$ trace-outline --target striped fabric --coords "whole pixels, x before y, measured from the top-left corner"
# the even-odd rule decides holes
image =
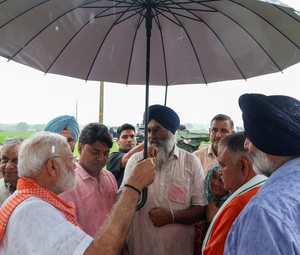
[[[46,202],[47,202],[63,213],[72,224],[81,228],[77,222],[74,217],[75,213],[75,207],[73,203],[68,203],[48,190],[41,187],[36,182],[29,178],[21,177],[18,181],[17,188],[18,192],[9,199],[2,207],[0,211],[0,241],[1,241],[3,234],[10,216],[13,212],[16,207],[25,200],[31,197],[36,197],[41,199]]]

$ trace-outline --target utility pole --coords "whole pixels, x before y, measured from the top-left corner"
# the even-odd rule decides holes
[[[78,110],[77,99],[76,101],[76,119],[78,123]]]
[[[103,124],[103,114],[104,108],[103,110],[104,106],[103,108],[104,104],[104,82],[101,81],[100,84],[100,95],[99,110],[99,123],[102,124]]]

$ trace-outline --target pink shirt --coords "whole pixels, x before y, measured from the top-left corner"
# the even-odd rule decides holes
[[[115,178],[109,171],[102,169],[99,174],[99,184],[97,179],[90,176],[77,162],[76,164],[77,168],[75,169],[76,173],[76,189],[71,191],[65,192],[60,195],[66,202],[73,202],[76,207],[76,213],[75,217],[78,222],[85,232],[92,237],[95,238],[104,222],[108,216],[113,206],[116,201],[116,196],[118,189],[117,184]]]

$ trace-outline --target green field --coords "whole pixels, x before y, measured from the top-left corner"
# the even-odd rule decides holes
[[[8,138],[19,137],[28,138],[35,134],[36,133],[5,133],[0,132],[0,143],[4,143],[4,141]],[[111,147],[110,153],[118,151],[119,147],[117,143],[115,141],[112,148]],[[77,149],[78,147],[78,141],[75,147],[74,154],[79,158],[80,156]]]
[[[0,143],[4,143],[4,142],[7,138],[20,137],[27,138],[31,137],[34,133],[1,133],[0,131]]]
[[[21,137],[28,138],[35,134],[36,133],[1,133],[0,131],[0,143],[4,143],[5,139],[8,138],[17,137]],[[110,153],[118,151],[119,147],[117,143],[115,141],[112,148],[111,147]],[[210,142],[202,142],[199,148],[202,148],[207,146],[212,142],[208,141]],[[75,147],[74,154],[79,158],[80,156],[77,149],[78,145],[78,141]]]

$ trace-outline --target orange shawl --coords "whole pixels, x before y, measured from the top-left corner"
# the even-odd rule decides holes
[[[17,188],[18,192],[14,195],[3,205],[0,211],[0,241],[1,241],[3,234],[10,216],[16,207],[25,200],[31,197],[36,197],[41,199],[50,204],[63,213],[72,224],[81,228],[77,222],[74,217],[75,213],[75,205],[72,203],[68,203],[53,193],[48,190],[41,187],[36,182],[29,178],[21,177],[18,181]]]

